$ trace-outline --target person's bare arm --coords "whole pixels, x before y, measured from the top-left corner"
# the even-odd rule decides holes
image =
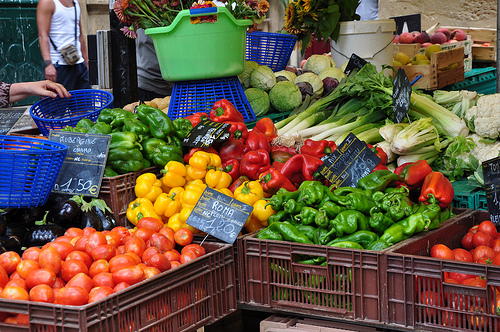
[[[47,97],[56,98],[58,95],[62,98],[66,98],[71,96],[64,86],[58,83],[47,80],[44,81],[33,82],[15,83],[11,84],[9,95],[9,103],[14,103],[30,96],[43,96]]]
[[[51,20],[52,16],[55,11],[55,3],[51,0],[39,0],[37,7],[37,23],[39,39],[39,44],[41,53],[44,60],[51,60],[50,51],[50,46],[49,35]],[[53,65],[49,65],[49,66],[45,68],[45,78],[54,82],[56,82],[57,77],[57,73],[56,69]]]
[[[81,46],[82,57],[83,57],[88,68],[88,56],[85,39],[82,28],[81,23],[81,15],[80,13],[79,28],[80,32],[79,39]],[[79,0],[78,2],[77,0],[75,6],[77,3],[80,7],[80,10],[81,8]],[[80,11],[81,14],[81,10]]]

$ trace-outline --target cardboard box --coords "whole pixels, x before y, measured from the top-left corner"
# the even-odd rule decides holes
[[[439,89],[451,84],[459,82],[464,80],[464,53],[463,48],[457,48],[433,53],[430,60],[431,65],[417,65],[393,66],[396,71],[400,68],[404,69],[410,82],[412,81],[420,75],[423,76],[413,85],[422,89]]]

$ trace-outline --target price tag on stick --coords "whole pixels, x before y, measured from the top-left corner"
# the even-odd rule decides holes
[[[367,175],[380,163],[380,159],[364,142],[359,140],[354,134],[350,133],[342,143],[338,146],[336,150],[322,158],[324,162],[317,170],[333,185],[340,187],[349,186],[356,187],[358,180]]]
[[[49,140],[61,143],[68,146],[68,150],[53,189],[51,192],[75,195],[81,195],[94,197],[98,197],[99,192],[106,163],[111,137],[110,135],[104,135],[56,131],[50,131],[49,136]]]
[[[204,191],[188,218],[186,223],[221,240],[233,244],[252,211],[253,207],[221,193],[211,188],[207,187]]]
[[[349,76],[353,70],[358,69],[358,70],[362,68],[367,62],[367,61],[360,57],[354,53],[353,53],[350,58],[348,63],[345,68],[344,73]]]
[[[406,115],[409,109],[412,90],[411,85],[405,71],[401,68],[399,68],[393,82],[393,101],[394,123],[401,123]]]
[[[216,122],[209,120],[202,120],[184,139],[182,142],[182,146],[205,148],[211,147],[213,144],[226,141],[230,138],[231,135],[229,131],[230,124],[226,123]]]
[[[0,134],[2,135],[6,135],[16,123],[19,119],[24,113],[26,109],[0,109]]]
[[[486,195],[488,210],[490,215],[490,219],[495,225],[500,225],[500,157],[496,157],[482,163],[482,167],[484,180],[485,193]]]

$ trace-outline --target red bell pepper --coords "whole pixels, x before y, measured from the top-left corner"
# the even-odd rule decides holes
[[[231,176],[233,183],[238,178],[240,174],[239,173],[240,164],[238,160],[234,159],[229,159],[224,162],[223,162],[221,167],[222,171],[226,172],[227,173]]]
[[[295,147],[277,146],[272,146],[271,148],[271,152],[279,151],[286,152],[292,155],[298,154],[298,152]]]
[[[240,175],[228,188],[230,191],[234,193],[234,191],[246,181],[250,181],[250,179],[246,176],[242,176]]]
[[[420,194],[419,201],[423,202],[427,202],[431,195],[435,197],[435,199],[439,201],[439,206],[442,208],[447,208],[453,200],[454,196],[454,191],[453,186],[449,180],[445,177],[443,173],[439,172],[430,172],[425,178],[423,182]]]
[[[235,121],[236,122],[244,122],[244,117],[235,107],[231,102],[225,99],[222,99],[215,102],[210,113],[210,118],[212,121],[219,122]]]
[[[197,126],[202,120],[206,119],[204,117],[207,119],[209,119],[209,115],[206,113],[201,112],[197,112],[195,113],[185,117],[185,119],[187,119],[192,122],[193,128]]]
[[[240,162],[240,175],[244,175],[253,180],[258,180],[260,174],[261,174],[267,170],[271,167],[269,155],[267,151],[261,149],[247,152],[242,158]]]
[[[278,136],[277,133],[277,129],[275,125],[271,119],[266,117],[259,120],[257,122],[253,130],[259,132],[263,134],[267,137],[269,142],[273,142],[271,141]]]
[[[328,154],[332,153],[338,147],[334,141],[323,140],[317,141],[310,139],[306,139],[303,145],[300,149],[300,153],[312,156],[317,158],[321,158]]]
[[[290,181],[290,180],[283,175],[277,170],[272,167],[260,175],[259,180],[264,192],[270,195],[274,195],[280,188],[284,188],[288,191],[295,191],[297,190],[294,185]]]
[[[372,170],[371,174],[372,173],[378,170],[389,170],[386,166],[380,163]]]
[[[366,145],[372,150],[370,151],[374,152],[381,160],[379,164],[386,165],[388,160],[388,156],[386,152],[380,147],[374,147],[373,145],[369,144]]]
[[[284,162],[274,161],[273,161],[271,165],[273,165],[271,166],[281,172],[281,170],[284,164]]]
[[[268,153],[271,151],[271,147],[269,142],[267,138],[264,134],[254,131],[250,131],[247,138],[245,144],[253,151],[261,149],[267,151]]]
[[[273,151],[270,153],[271,161],[273,162],[277,161],[281,163],[284,163],[294,155],[287,152],[281,151]]]
[[[404,163],[395,169],[394,173],[398,175],[400,184],[407,186],[411,190],[419,188],[422,184],[426,176],[432,172],[432,169],[426,160],[419,160],[415,162]]]
[[[195,152],[200,151],[205,151],[205,152],[218,154],[218,153],[214,147],[204,148],[194,147],[196,148],[192,148],[187,154],[184,154],[183,158],[185,163],[188,164],[189,162],[189,160]]]
[[[314,180],[315,174],[314,174],[323,163],[321,159],[311,156],[303,154],[297,154],[290,158],[283,166],[281,172],[284,176],[291,180],[292,183],[301,183],[304,181],[309,181]]]
[[[224,162],[230,159],[235,159],[241,162],[242,156],[250,150],[248,146],[244,144],[241,140],[235,139],[230,139],[223,143],[219,150],[219,156],[221,157],[221,161]]]
[[[249,133],[246,124],[243,122],[228,121],[224,122],[230,124],[229,131],[231,134],[231,138],[246,140],[246,137],[247,139]]]

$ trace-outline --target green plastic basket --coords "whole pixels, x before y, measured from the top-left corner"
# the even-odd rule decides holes
[[[152,36],[162,76],[167,81],[177,81],[196,80],[235,76],[241,74],[244,69],[246,45],[246,33],[248,26],[252,25],[252,20],[236,20],[232,14],[225,8],[221,7],[182,10],[176,17],[172,24],[166,27],[150,28],[145,30],[146,34]],[[213,23],[207,23],[191,24],[190,17],[217,15],[217,21]]]

